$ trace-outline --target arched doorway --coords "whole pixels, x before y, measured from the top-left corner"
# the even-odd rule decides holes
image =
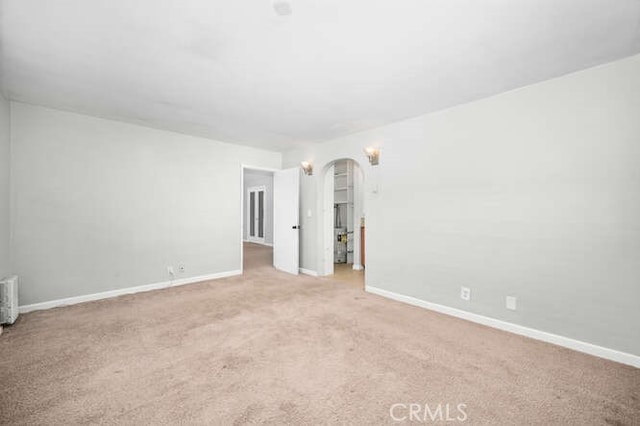
[[[322,184],[322,209],[323,213],[321,231],[321,265],[319,273],[325,276],[333,275],[337,279],[364,286],[363,264],[361,245],[361,225],[364,221],[365,212],[364,199],[364,171],[358,162],[350,158],[343,158],[331,161],[323,169],[320,178]]]

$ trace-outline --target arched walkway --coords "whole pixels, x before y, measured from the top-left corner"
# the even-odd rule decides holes
[[[364,219],[364,173],[359,163],[351,158],[340,158],[332,161],[325,165],[320,176],[322,203],[322,223],[319,241],[322,258],[319,270],[320,275],[329,276],[333,279],[355,285],[364,288],[364,277],[361,248],[361,223]]]

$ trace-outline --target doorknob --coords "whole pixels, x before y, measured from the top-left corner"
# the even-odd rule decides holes
[[[291,229],[300,229],[300,227],[295,225],[291,227],[293,228]]]

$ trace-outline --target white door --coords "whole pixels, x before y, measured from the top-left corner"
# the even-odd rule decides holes
[[[297,275],[299,271],[299,175],[300,171],[298,167],[274,172],[274,178],[273,201],[274,205],[273,244],[273,260],[275,269]]]
[[[247,214],[247,240],[251,242],[264,243],[265,239],[265,200],[266,188],[263,186],[248,188],[247,201],[248,199]]]

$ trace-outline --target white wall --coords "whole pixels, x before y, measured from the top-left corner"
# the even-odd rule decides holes
[[[187,271],[176,278],[185,278],[240,269],[241,195],[240,179],[242,163],[271,168],[281,168],[281,154],[117,122],[12,102],[13,161],[12,165],[13,271],[21,276],[20,304],[26,304],[169,280],[166,266],[183,263]]]
[[[0,93],[0,278],[10,275],[11,271],[10,264],[10,208],[9,206],[10,196],[10,104]]]
[[[243,226],[243,237],[246,241],[248,231],[247,227],[249,214],[248,205],[247,190],[252,187],[265,186],[265,209],[264,228],[265,244],[273,244],[273,173],[245,168],[244,176],[243,206],[245,206],[243,214],[244,219]]]
[[[366,274],[367,285],[638,355],[640,353],[640,58],[636,56],[472,103],[284,154],[284,167],[296,166],[302,160],[313,161],[316,171],[336,158],[353,158],[365,165],[365,205],[367,221]],[[301,210],[313,209],[317,214],[303,217],[301,267],[316,270],[322,261],[318,223],[322,180],[315,175],[302,180]],[[361,151],[368,145],[381,146],[380,166],[370,167]],[[505,295],[518,296],[518,311],[505,310]],[[466,302],[459,298],[460,285],[472,288],[472,301]]]

